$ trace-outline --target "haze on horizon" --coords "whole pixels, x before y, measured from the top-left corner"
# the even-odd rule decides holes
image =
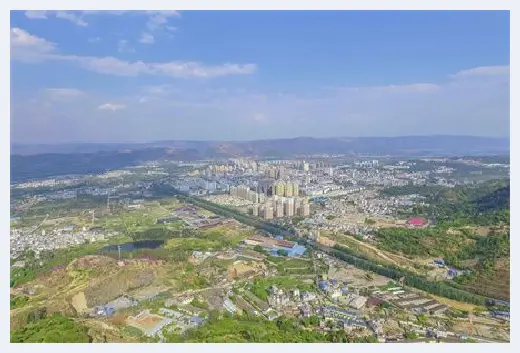
[[[328,12],[161,11],[143,12],[109,11],[12,11],[11,16],[11,141],[15,143],[118,142],[146,142],[166,140],[225,140],[238,141],[276,138],[349,136],[353,137],[451,135],[509,137],[509,13],[505,11],[344,11]]]

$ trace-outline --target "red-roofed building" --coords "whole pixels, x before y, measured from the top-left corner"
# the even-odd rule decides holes
[[[415,217],[408,220],[407,223],[410,226],[417,227],[421,227],[425,226],[426,222],[425,219],[419,217]]]

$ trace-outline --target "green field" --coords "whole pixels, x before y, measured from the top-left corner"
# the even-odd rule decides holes
[[[314,274],[314,269],[313,264],[311,260],[307,259],[290,258],[269,256],[267,259],[267,261],[275,263],[279,273],[284,275],[295,274],[305,275],[306,274]]]

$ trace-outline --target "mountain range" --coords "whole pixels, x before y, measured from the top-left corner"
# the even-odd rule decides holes
[[[108,170],[134,166],[146,161],[155,160],[167,160],[190,161],[206,159],[244,157],[273,158],[279,159],[300,156],[306,157],[326,154],[331,155],[344,155],[354,157],[382,156],[401,157],[435,156],[509,155],[509,139],[498,138],[456,136],[412,136],[410,137],[335,138],[303,138],[231,142],[227,141],[163,141],[150,143],[130,144],[76,144],[30,145],[12,144],[11,149],[11,180],[16,181],[73,174],[82,174],[101,173]]]
[[[116,151],[131,151],[151,149],[164,149],[174,154],[184,151],[190,151],[196,154],[198,158],[232,157],[245,156],[268,157],[286,157],[298,155],[321,154],[335,154],[360,155],[364,154],[379,155],[401,155],[406,156],[429,155],[451,155],[498,154],[509,153],[509,138],[501,138],[466,136],[452,136],[440,135],[436,136],[373,137],[358,137],[318,138],[306,137],[249,141],[161,141],[146,143],[76,143],[54,144],[22,144],[12,143],[11,148],[11,155],[19,155],[89,153]]]

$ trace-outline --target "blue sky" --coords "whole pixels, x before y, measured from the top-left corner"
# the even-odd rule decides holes
[[[477,11],[452,12],[412,11],[272,11],[200,11],[158,11],[152,12],[118,11],[18,11],[11,14],[11,138],[13,142],[34,143],[149,141],[171,139],[214,139],[237,140],[305,136],[383,136],[449,134],[509,136],[509,13]]]

